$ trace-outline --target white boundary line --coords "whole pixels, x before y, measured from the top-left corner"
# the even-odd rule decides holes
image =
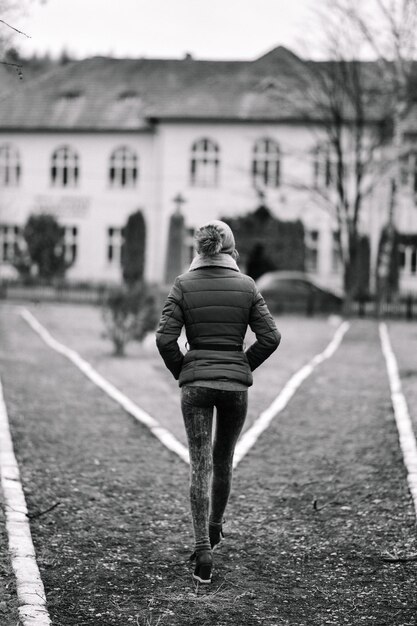
[[[119,390],[102,376],[86,361],[75,351],[54,339],[29,310],[23,308],[19,313],[29,325],[43,340],[47,345],[70,360],[96,385],[121,406],[128,413],[148,428],[161,442],[166,447],[175,453],[185,462],[189,464],[189,456],[188,449],[170,432],[165,428],[156,420],[138,406]]]
[[[345,334],[351,325],[345,320],[337,329],[331,341],[324,351],[315,356],[304,366],[293,375],[285,385],[279,394],[268,408],[263,412],[259,416],[250,428],[246,430],[236,445],[233,466],[236,467],[237,465],[253,446],[262,432],[266,430],[271,422],[287,405],[289,401],[301,384],[313,371],[319,364],[333,355],[339,346]]]
[[[400,447],[403,455],[404,462],[407,472],[407,480],[412,497],[416,516],[417,516],[417,446],[412,424],[410,417],[406,400],[402,392],[401,382],[398,371],[398,367],[395,355],[392,348],[387,327],[385,323],[380,323],[379,328],[380,339],[389,379],[391,393],[391,397],[397,429],[398,431]]]
[[[152,417],[134,403],[114,386],[105,379],[87,362],[75,351],[67,347],[54,339],[29,310],[22,308],[20,314],[23,318],[44,341],[47,345],[73,362],[84,374],[135,418],[149,428],[152,433],[169,449],[174,452],[185,462],[189,464],[189,456],[188,449],[173,436],[168,430],[163,427]],[[293,375],[267,410],[260,414],[254,423],[242,436],[236,445],[233,467],[238,464],[256,442],[261,433],[267,428],[274,417],[285,408],[289,401],[303,381],[308,377],[319,364],[332,356],[339,346],[350,325],[346,320],[337,329],[332,339],[324,351],[314,356],[309,362]]]
[[[5,516],[11,562],[16,581],[20,620],[24,626],[49,626],[51,623],[46,606],[46,600],[44,588],[36,560],[27,513],[27,507],[20,479],[20,474],[12,443],[6,406],[5,404],[2,385],[0,380],[0,466],[1,484],[5,505]]]

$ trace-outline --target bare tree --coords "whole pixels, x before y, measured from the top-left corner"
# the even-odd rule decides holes
[[[377,58],[377,64],[389,95],[388,104],[391,125],[390,144],[385,151],[385,155],[391,165],[389,173],[390,177],[390,194],[384,240],[381,247],[378,261],[377,274],[378,297],[380,304],[389,296],[389,278],[391,261],[394,251],[395,229],[395,218],[397,207],[397,192],[401,183],[401,166],[409,148],[404,144],[403,125],[411,104],[412,88],[416,78],[415,67],[417,44],[417,0],[372,0],[365,9],[358,3],[350,3],[344,0],[342,9],[353,28],[357,29],[364,41]]]
[[[27,10],[29,4],[32,0],[0,0],[0,64],[16,70],[18,76],[22,79],[22,64],[15,59],[8,56],[7,52],[14,41],[16,36],[29,38],[30,36],[15,26],[15,20],[23,13]],[[43,3],[47,0],[34,0]]]
[[[312,66],[313,86],[309,92],[320,114],[325,137],[315,156],[318,173],[323,170],[323,177],[317,176],[317,183],[314,190],[316,195],[330,207],[336,219],[341,258],[343,263],[345,292],[348,299],[355,296],[357,267],[357,258],[361,236],[360,222],[364,203],[371,192],[376,181],[375,162],[375,155],[384,141],[383,125],[381,121],[371,116],[366,71],[362,64],[355,60],[349,60],[342,57],[334,61]]]
[[[308,63],[308,75],[304,77],[305,100],[310,102],[307,116],[323,126],[328,151],[327,176],[326,184],[315,189],[317,195],[332,211],[336,217],[344,272],[344,285],[348,300],[355,295],[357,260],[361,239],[361,217],[365,203],[376,185],[384,177],[391,177],[391,197],[387,205],[387,231],[394,234],[395,193],[400,178],[400,162],[404,152],[401,126],[410,104],[410,87],[413,78],[417,16],[417,0],[371,0],[365,3],[354,0],[333,0],[325,3],[321,22],[329,61]],[[389,269],[382,262],[391,256],[388,248],[380,255],[379,284],[381,291]],[[385,245],[392,248],[394,235],[385,238]],[[365,55],[373,59],[369,62],[364,60]]]

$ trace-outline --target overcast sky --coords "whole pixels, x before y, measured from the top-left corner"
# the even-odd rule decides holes
[[[284,45],[304,56],[317,56],[317,48],[311,27],[312,11],[318,0],[47,0],[43,3],[38,0],[33,0],[24,16],[15,19],[14,23],[31,37],[16,36],[15,43],[25,54],[30,52],[60,54],[64,48],[74,56],[80,57],[98,54],[133,57],[180,58],[188,52],[201,59],[250,59],[255,58],[278,45]]]

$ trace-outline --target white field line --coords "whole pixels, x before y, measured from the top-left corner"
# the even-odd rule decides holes
[[[379,329],[382,351],[385,358],[389,380],[391,393],[391,397],[401,450],[403,455],[404,462],[407,472],[407,480],[412,497],[416,516],[417,516],[417,446],[412,424],[410,417],[406,400],[402,392],[401,382],[398,371],[398,367],[395,355],[392,348],[387,327],[385,323],[380,323]]]
[[[36,560],[27,513],[27,507],[20,479],[20,474],[12,443],[6,406],[5,404],[2,385],[0,380],[0,466],[1,486],[4,498],[6,527],[11,563],[15,575],[18,601],[20,621],[24,626],[49,626],[51,623],[46,606],[46,600],[44,588]]]
[[[152,417],[140,408],[126,396],[94,370],[92,366],[81,357],[78,353],[55,340],[29,310],[23,308],[20,313],[23,318],[44,341],[50,347],[70,360],[93,382],[125,409],[130,414],[149,428],[154,435],[169,449],[174,452],[185,462],[189,464],[189,456],[188,449],[173,436],[168,430],[163,427]],[[236,445],[233,467],[238,464],[256,442],[261,433],[267,428],[274,417],[286,407],[289,401],[303,381],[308,377],[319,364],[333,355],[350,326],[349,322],[343,322],[337,329],[333,338],[324,351],[314,356],[310,361],[291,377],[269,408],[261,414],[250,428],[242,436]]]
[[[46,330],[29,310],[23,308],[20,313],[23,318],[50,348],[63,355],[76,365],[92,382],[100,388],[129,414],[145,426],[160,440],[163,445],[175,453],[185,462],[189,464],[189,456],[188,449],[171,433],[152,417],[138,406],[119,390],[102,376],[86,361],[75,351],[67,347],[53,338],[50,333]]]
[[[272,403],[265,411],[261,413],[257,419],[250,428],[246,430],[238,442],[235,450],[233,466],[236,467],[237,465],[253,446],[262,432],[266,430],[271,422],[287,405],[289,401],[301,384],[313,371],[319,364],[333,355],[339,346],[345,334],[351,325],[345,320],[337,329],[331,341],[325,349],[325,350],[315,356],[304,366],[292,376]]]

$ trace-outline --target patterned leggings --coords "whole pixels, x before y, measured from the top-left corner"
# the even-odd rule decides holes
[[[181,406],[188,440],[190,457],[190,498],[194,532],[196,546],[209,546],[209,521],[221,524],[231,489],[233,457],[235,446],[244,423],[247,411],[247,391],[230,391],[194,386],[182,386]],[[212,445],[212,427],[214,406],[217,410],[216,430]]]

